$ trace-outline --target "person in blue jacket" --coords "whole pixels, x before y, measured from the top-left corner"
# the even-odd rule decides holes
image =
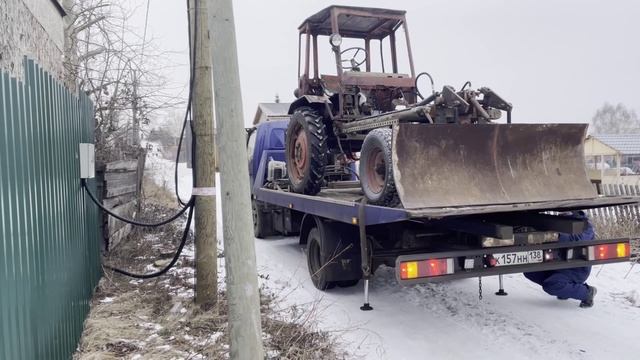
[[[592,307],[597,290],[596,288],[585,283],[591,272],[591,266],[558,270],[524,273],[524,277],[542,286],[543,290],[550,295],[555,296],[561,300],[576,299],[581,301],[580,307],[585,308]],[[575,211],[570,214],[574,218],[586,221],[586,227],[582,233],[574,234],[559,233],[559,242],[563,242],[587,240],[593,240],[595,236],[593,226],[586,215],[583,211]]]

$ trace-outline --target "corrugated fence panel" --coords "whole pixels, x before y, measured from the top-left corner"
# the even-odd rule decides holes
[[[75,96],[32,61],[25,59],[25,72],[24,83],[12,78],[7,73],[0,73],[0,328],[0,359],[69,359],[76,348],[89,307],[90,299],[101,274],[98,211],[81,189],[79,178],[78,143],[93,142],[94,117],[92,104],[86,95]],[[96,183],[90,179],[89,187],[96,192]]]

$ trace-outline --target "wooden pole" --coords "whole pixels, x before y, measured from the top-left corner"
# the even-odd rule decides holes
[[[250,200],[250,192],[244,123],[242,105],[232,0],[206,0],[209,5],[210,26],[216,123],[219,142],[219,160],[222,203],[227,292],[229,308],[230,346],[230,359],[264,359],[261,337],[261,322],[255,251]]]
[[[211,191],[215,186],[215,141],[214,137],[211,53],[209,47],[207,4],[204,0],[189,0],[189,15],[191,20],[192,48],[196,48],[193,104],[195,151],[195,177],[194,192],[202,194],[196,196],[195,205],[195,248],[196,266],[195,303],[201,305],[213,305],[217,300],[217,260],[215,191]],[[197,28],[194,28],[196,11],[197,11]],[[197,32],[196,43],[193,43],[193,36]]]

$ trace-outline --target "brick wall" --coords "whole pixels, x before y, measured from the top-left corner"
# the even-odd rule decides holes
[[[64,69],[63,64],[64,28],[63,18],[53,0],[0,0],[0,69],[7,71],[13,76],[23,80],[24,73],[22,58],[26,55],[33,59],[58,79],[62,79]]]

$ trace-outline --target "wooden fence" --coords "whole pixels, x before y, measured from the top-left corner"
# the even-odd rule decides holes
[[[587,214],[592,218],[621,219],[640,219],[640,206],[636,204],[637,205],[629,205],[617,206],[594,209],[587,210]],[[640,185],[608,184],[601,184],[599,190],[606,196],[635,196],[640,197]]]
[[[101,192],[103,205],[118,215],[129,218],[134,218],[141,208],[141,192],[142,180],[146,154],[142,153],[137,160],[127,160],[111,162],[99,167],[98,175],[102,184]],[[133,228],[132,225],[125,223],[110,216],[102,215],[102,223],[104,237],[103,250],[109,250],[114,248],[119,242],[130,234]]]

